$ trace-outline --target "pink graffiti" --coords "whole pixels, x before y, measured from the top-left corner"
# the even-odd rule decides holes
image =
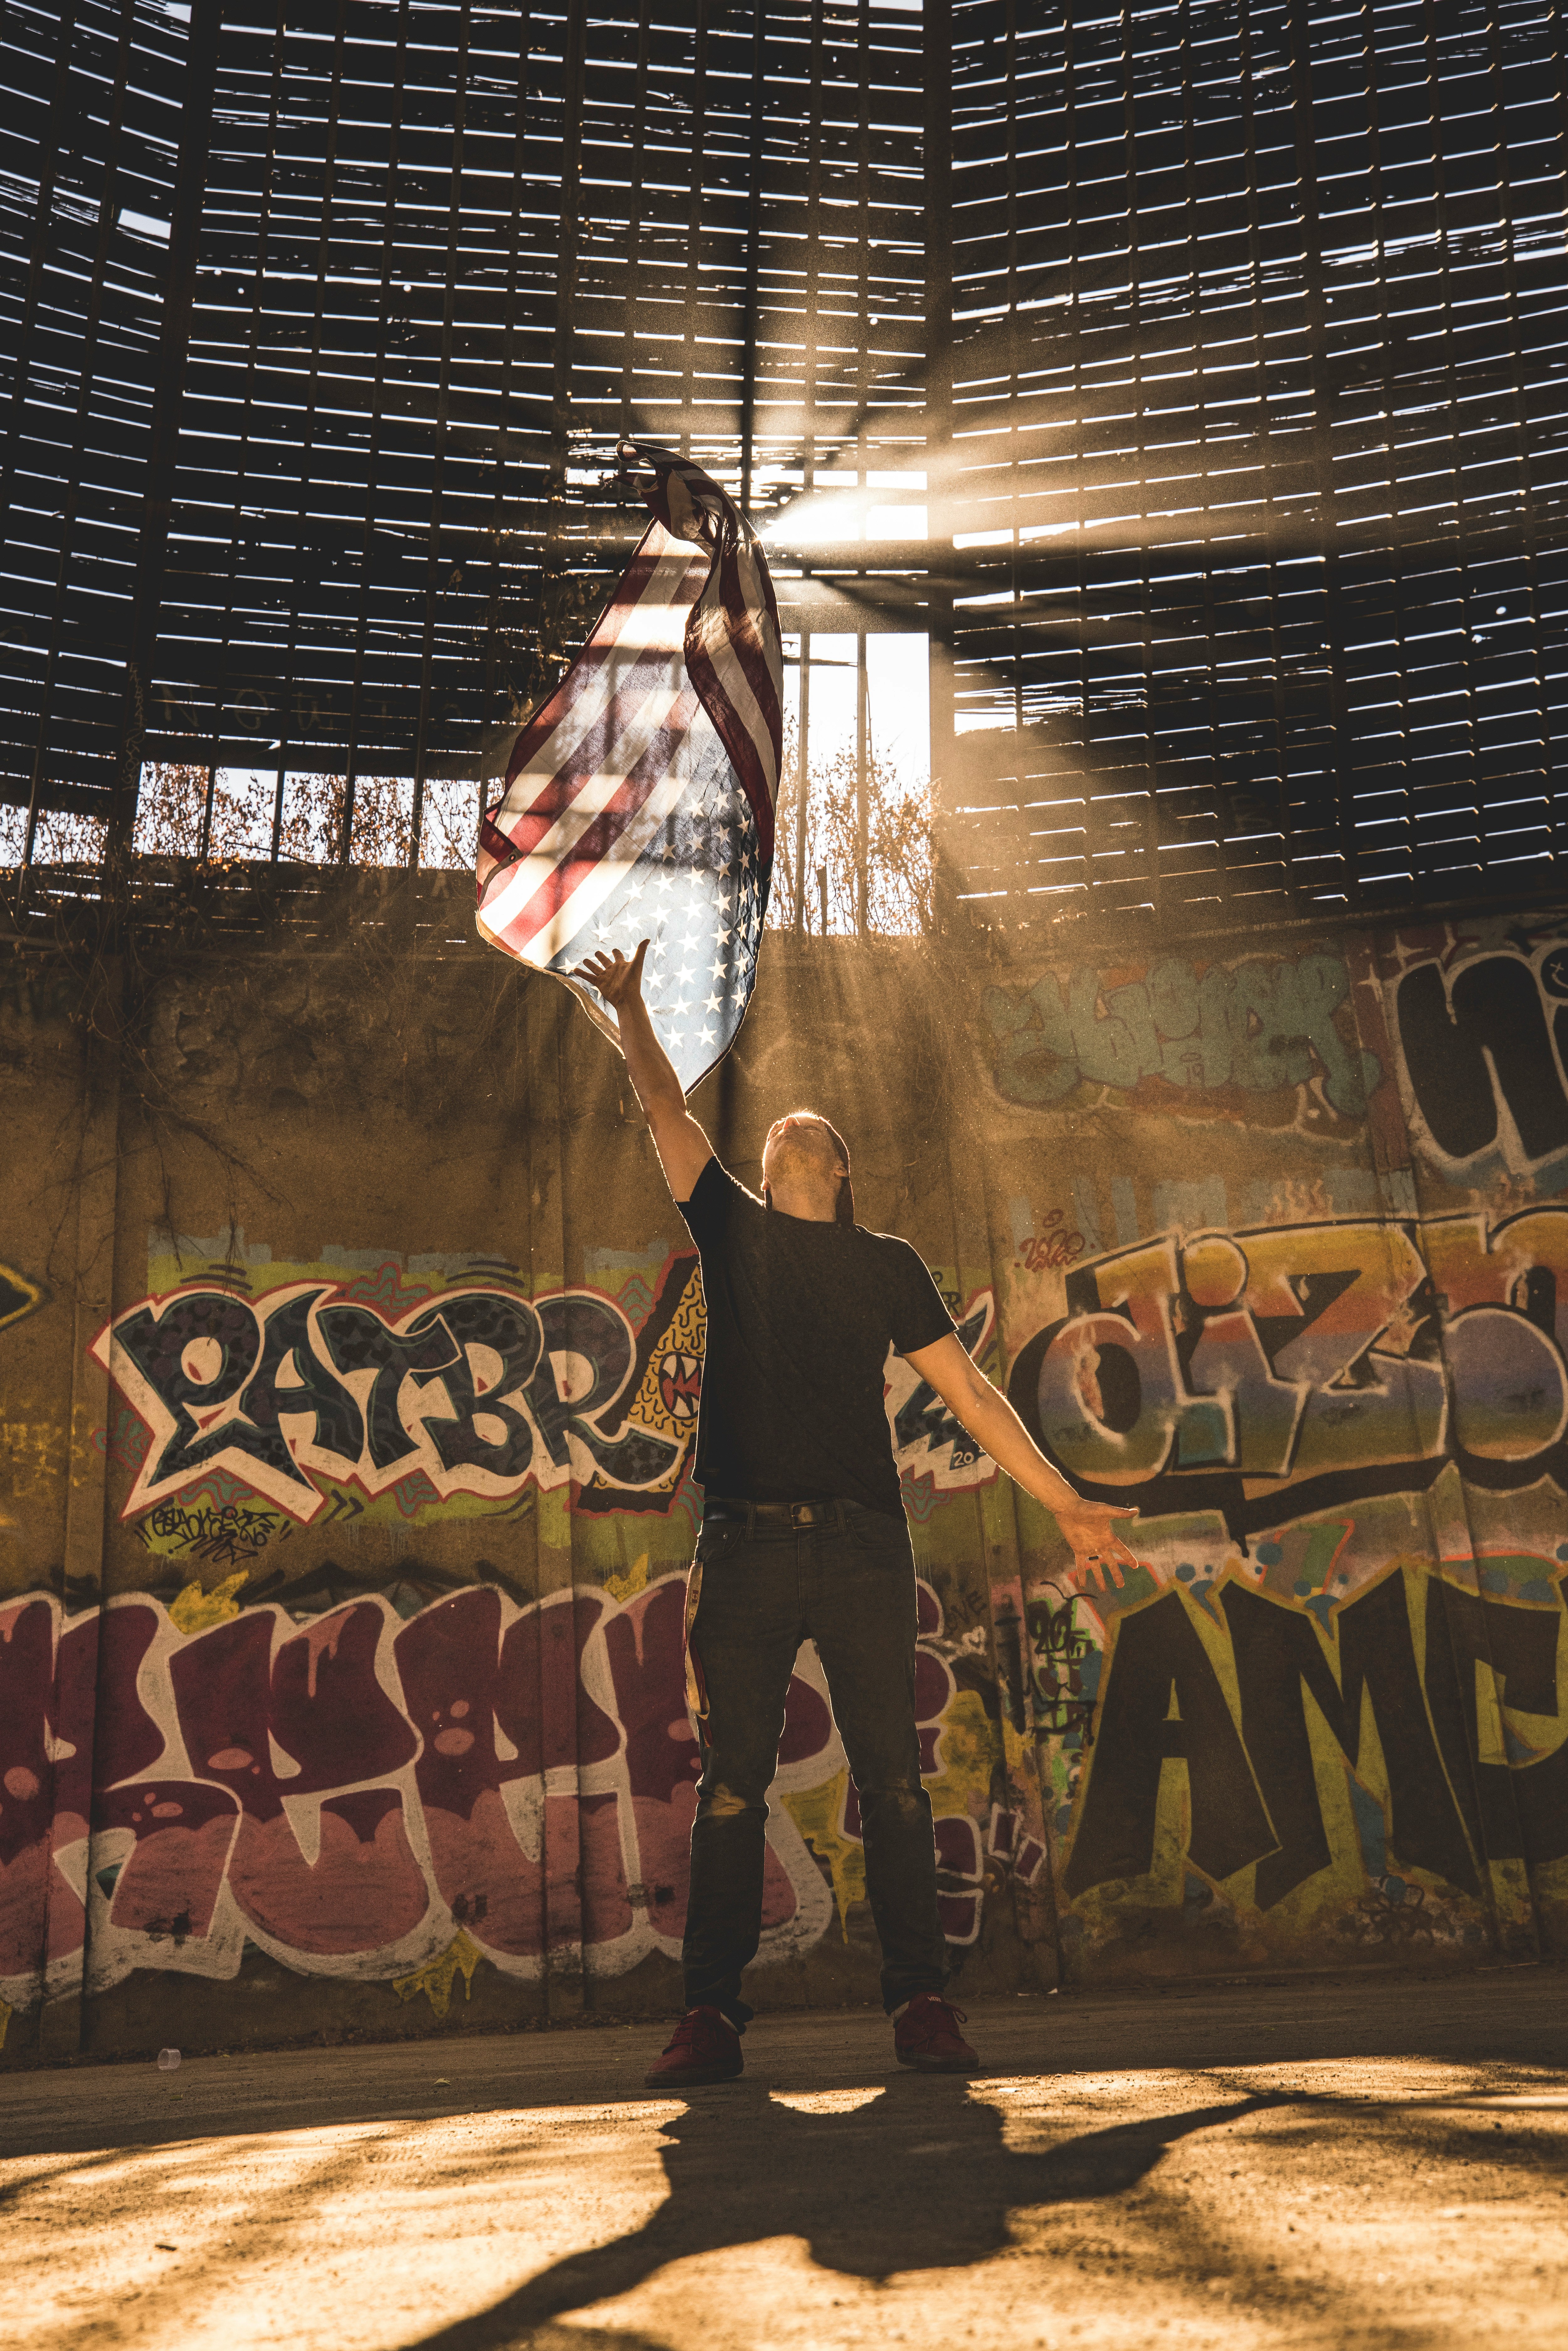
[[[93,1714],[98,1621],[96,1615],[68,1628],[63,1640],[57,1638],[57,1612],[52,1601],[37,1597],[0,1611],[0,1980],[68,1959],[82,1946],[84,1914],[80,1895],[62,1863],[87,1837],[89,1813],[90,1728]],[[87,1740],[74,1744],[65,1728],[89,1727]]]
[[[460,1591],[403,1623],[381,1597],[368,1597],[301,1625],[273,1604],[187,1635],[154,1601],[135,1595],[62,1627],[57,1603],[40,1595],[0,1614],[0,1989],[14,2001],[37,1996],[46,1965],[81,1964],[95,1991],[143,1966],[232,1975],[247,1940],[304,1970],[379,1979],[439,1956],[460,1929],[505,1972],[533,1974],[546,1962],[617,1971],[653,1953],[675,1954],[685,1923],[687,1850],[700,1760],[684,1700],[684,1578],[672,1574],[620,1605],[600,1591],[570,1590],[523,1605],[488,1584]],[[821,1932],[822,1879],[782,1807],[776,1804],[765,1878],[764,1929],[779,1950]],[[825,1696],[803,1672],[791,1681],[779,1755],[786,1784],[809,1785],[842,1762]],[[978,1837],[964,1820],[941,1823],[944,1918],[955,1941],[975,1938],[981,1893]],[[954,1676],[929,1642],[942,1632],[936,1595],[923,1583],[916,1690],[924,1770],[935,1773]],[[842,1830],[860,1834],[852,1785]]]

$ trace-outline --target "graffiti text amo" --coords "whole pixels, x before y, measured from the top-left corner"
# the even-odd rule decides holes
[[[1194,1605],[1175,1589],[1117,1619],[1064,1884],[1071,1895],[1147,1874],[1154,1859],[1161,1774],[1167,1761],[1186,1766],[1186,1858],[1211,1880],[1223,1881],[1255,1864],[1255,1905],[1268,1911],[1333,1860],[1318,1750],[1326,1738],[1348,1774],[1385,1791],[1378,1836],[1392,1859],[1478,1897],[1485,1864],[1524,1860],[1534,1867],[1568,1855],[1568,1742],[1539,1756],[1514,1738],[1508,1761],[1493,1708],[1481,1712],[1477,1668],[1485,1667],[1508,1709],[1544,1719],[1548,1737],[1559,1733],[1557,1660],[1563,1592],[1549,1604],[1497,1601],[1420,1570],[1396,1568],[1335,1609],[1326,1635],[1312,1615],[1234,1578],[1224,1583],[1207,1638],[1199,1633]],[[1220,1649],[1234,1704],[1214,1660]]]
[[[1568,1488],[1568,1208],[1530,1209],[1489,1229],[1484,1214],[1437,1219],[1418,1227],[1395,1221],[1322,1223],[1152,1241],[1072,1270],[1066,1277],[1068,1316],[1035,1335],[1015,1360],[1008,1393],[1032,1435],[1084,1491],[1136,1501],[1145,1514],[1218,1509],[1235,1536],[1281,1522],[1288,1490],[1290,1513],[1427,1483],[1448,1458],[1479,1485],[1506,1490],[1551,1474]]]
[[[1115,983],[1095,967],[1082,967],[1063,983],[1049,972],[1025,992],[989,987],[983,1001],[996,1048],[996,1082],[1006,1099],[1030,1106],[1058,1103],[1082,1081],[1120,1089],[1174,1090],[1190,1108],[1233,1089],[1252,1096],[1319,1083],[1324,1103],[1342,1119],[1359,1120],[1382,1074],[1376,1058],[1359,1048],[1349,1014],[1350,978],[1342,958],[1309,954],[1293,961],[1262,958],[1201,969],[1176,956],[1157,962],[1142,977]]]

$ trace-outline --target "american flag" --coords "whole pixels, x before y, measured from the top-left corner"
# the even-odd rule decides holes
[[[766,559],[752,528],[717,484],[697,467],[664,449],[625,442],[618,454],[653,476],[634,478],[654,517],[581,652],[552,694],[524,725],[510,758],[505,797],[483,816],[477,869],[479,934],[510,956],[563,979],[606,1033],[616,1033],[596,994],[569,974],[597,949],[631,950],[651,938],[643,990],[659,1035],[687,1091],[720,1060],[736,1037],[750,994],[771,875],[775,799],[780,762],[782,659],[777,609]]]

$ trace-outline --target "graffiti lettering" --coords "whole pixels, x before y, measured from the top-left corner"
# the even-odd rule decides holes
[[[1035,1721],[1039,1729],[1060,1735],[1088,1729],[1093,1708],[1083,1681],[1082,1667],[1093,1646],[1090,1632],[1077,1622],[1077,1597],[1071,1593],[1053,1602],[1048,1594],[1031,1596],[1027,1603],[1025,1622],[1030,1644]]]
[[[284,1523],[275,1513],[241,1504],[202,1504],[190,1508],[174,1502],[155,1507],[141,1522],[141,1531],[150,1545],[167,1556],[191,1555],[196,1559],[235,1566],[248,1563],[278,1532]]]
[[[1450,1458],[1479,1484],[1503,1490],[1550,1474],[1568,1487],[1568,1208],[1525,1211],[1489,1230],[1483,1216],[1400,1222],[1325,1223],[1150,1242],[1069,1272],[1067,1316],[1032,1337],[1013,1364],[1009,1395],[1039,1443],[1082,1486],[1104,1497],[1135,1499],[1145,1512],[1218,1509],[1236,1536],[1278,1523],[1285,1490],[1293,1511],[1427,1483]]]
[[[437,1494],[514,1495],[529,1480],[548,1489],[570,1481],[668,1498],[690,1438],[629,1417],[641,1397],[632,1379],[662,1333],[635,1333],[618,1304],[592,1291],[563,1291],[534,1303],[506,1290],[457,1289],[394,1320],[319,1281],[283,1288],[255,1301],[196,1287],[143,1301],[118,1318],[94,1347],[148,1427],[152,1439],[123,1514],[132,1518],[220,1468],[238,1477],[294,1519],[308,1521],[323,1507],[322,1478],[355,1483],[375,1496],[419,1470]]]
[[[123,1517],[176,1508],[175,1498],[220,1470],[243,1481],[293,1520],[310,1521],[326,1505],[325,1481],[356,1485],[371,1498],[401,1489],[411,1508],[461,1493],[505,1499],[527,1487],[575,1486],[578,1508],[669,1510],[695,1431],[706,1330],[696,1257],[674,1254],[639,1329],[613,1300],[591,1290],[559,1291],[532,1301],[507,1289],[465,1285],[393,1314],[323,1280],[285,1285],[253,1299],[193,1286],[140,1301],[98,1337],[92,1352],[120,1385],[148,1433]],[[887,1364],[888,1415],[900,1470],[939,1491],[985,1481],[995,1470],[929,1387],[895,1354]],[[214,1545],[201,1556],[242,1559],[280,1523],[260,1510],[222,1518],[193,1500],[189,1524],[161,1515],[152,1530],[164,1551]],[[989,1289],[971,1298],[961,1326],[965,1344],[978,1357],[994,1343],[995,1301]]]
[[[1560,945],[1544,952],[1534,965],[1514,953],[1481,955],[1448,972],[1435,960],[1404,972],[1396,989],[1396,1023],[1413,1107],[1438,1159],[1464,1167],[1494,1152],[1517,1173],[1531,1172],[1568,1148],[1568,952]]]
[[[1537,1866],[1568,1855],[1568,1745],[1515,1767],[1489,1760],[1481,1745],[1475,1666],[1483,1661],[1502,1679],[1511,1707],[1555,1713],[1559,1610],[1480,1598],[1444,1579],[1397,1567],[1333,1610],[1332,1626],[1236,1579],[1224,1583],[1219,1604],[1240,1703],[1238,1730],[1211,1654],[1218,1630],[1200,1639],[1192,1604],[1175,1589],[1122,1616],[1108,1656],[1092,1757],[1064,1882],[1071,1895],[1146,1873],[1152,1865],[1161,1771],[1169,1759],[1186,1764],[1189,1808],[1187,1854],[1193,1866],[1218,1881],[1255,1863],[1257,1908],[1269,1910],[1333,1860],[1305,1701],[1327,1728],[1350,1772],[1366,1782],[1369,1727],[1386,1788],[1387,1844],[1406,1868],[1420,1868],[1472,1897],[1480,1894],[1479,1862],[1523,1858]],[[1424,1659],[1418,1665],[1414,1626],[1424,1625]]]
[[[1030,1271],[1039,1271],[1062,1269],[1073,1263],[1082,1253],[1086,1244],[1083,1234],[1065,1227],[1061,1210],[1053,1208],[1046,1213],[1043,1221],[1046,1230],[1020,1241],[1018,1253]]]
[[[521,1606],[487,1584],[455,1593],[404,1623],[383,1598],[366,1598],[300,1625],[279,1605],[259,1605],[188,1635],[156,1601],[132,1594],[64,1626],[57,1601],[38,1595],[0,1614],[0,1996],[16,2007],[37,1997],[45,1930],[57,1962],[89,1942],[89,1989],[101,1991],[140,1966],[232,1977],[247,1941],[304,1971],[383,1981],[439,1960],[460,1931],[505,1974],[536,1977],[551,1951],[581,1951],[606,1975],[679,1951],[698,1751],[683,1712],[685,1578],[676,1573],[618,1604],[598,1590],[574,1589]],[[764,1887],[764,1959],[810,1945],[864,1889],[858,1804],[814,1654],[804,1651],[789,1690]],[[979,1834],[967,1810],[956,1812],[945,1739],[958,1685],[936,1647],[943,1614],[922,1583],[916,1695],[923,1770],[934,1782],[950,1939],[974,1941],[986,1887]],[[974,1802],[989,1810],[989,1771]]]
[[[1191,1099],[1235,1088],[1252,1094],[1319,1083],[1325,1103],[1341,1117],[1359,1120],[1382,1075],[1378,1061],[1357,1045],[1348,1012],[1350,978],[1343,959],[1309,954],[1294,961],[1262,958],[1203,968],[1174,956],[1158,962],[1142,978],[1107,987],[1099,969],[1081,967],[1064,984],[1049,972],[1026,991],[988,988],[983,1005],[995,1043],[997,1084],[1006,1099],[1030,1106],[1059,1102],[1082,1081],[1130,1092],[1151,1081]]]
[[[41,1285],[33,1281],[25,1274],[7,1265],[0,1264],[0,1330],[26,1318],[46,1301],[48,1293]]]
[[[938,1492],[982,1483],[996,1477],[995,1466],[956,1419],[930,1384],[920,1378],[902,1357],[891,1353],[886,1365],[887,1405],[897,1463],[904,1478],[930,1480]],[[970,1355],[982,1365],[995,1337],[995,1300],[988,1289],[971,1299],[958,1324],[958,1336]]]

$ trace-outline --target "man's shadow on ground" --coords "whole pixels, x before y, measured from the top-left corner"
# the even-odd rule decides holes
[[[1009,2210],[1115,2195],[1137,2184],[1173,2141],[1292,2100],[1287,2093],[1260,2095],[1081,2135],[1042,2154],[1013,2153],[1003,2143],[1002,2116],[961,2083],[900,2078],[852,2110],[810,2114],[774,2101],[762,2085],[744,2082],[695,2094],[684,2112],[664,2126],[668,2196],[642,2229],[605,2245],[566,2257],[483,2313],[456,2321],[403,2346],[403,2351],[498,2351],[565,2313],[625,2295],[663,2267],[691,2256],[782,2236],[802,2238],[821,2267],[876,2282],[904,2271],[961,2267],[986,2258],[1007,2244]],[[643,2338],[617,2333],[616,2344],[636,2346]]]

